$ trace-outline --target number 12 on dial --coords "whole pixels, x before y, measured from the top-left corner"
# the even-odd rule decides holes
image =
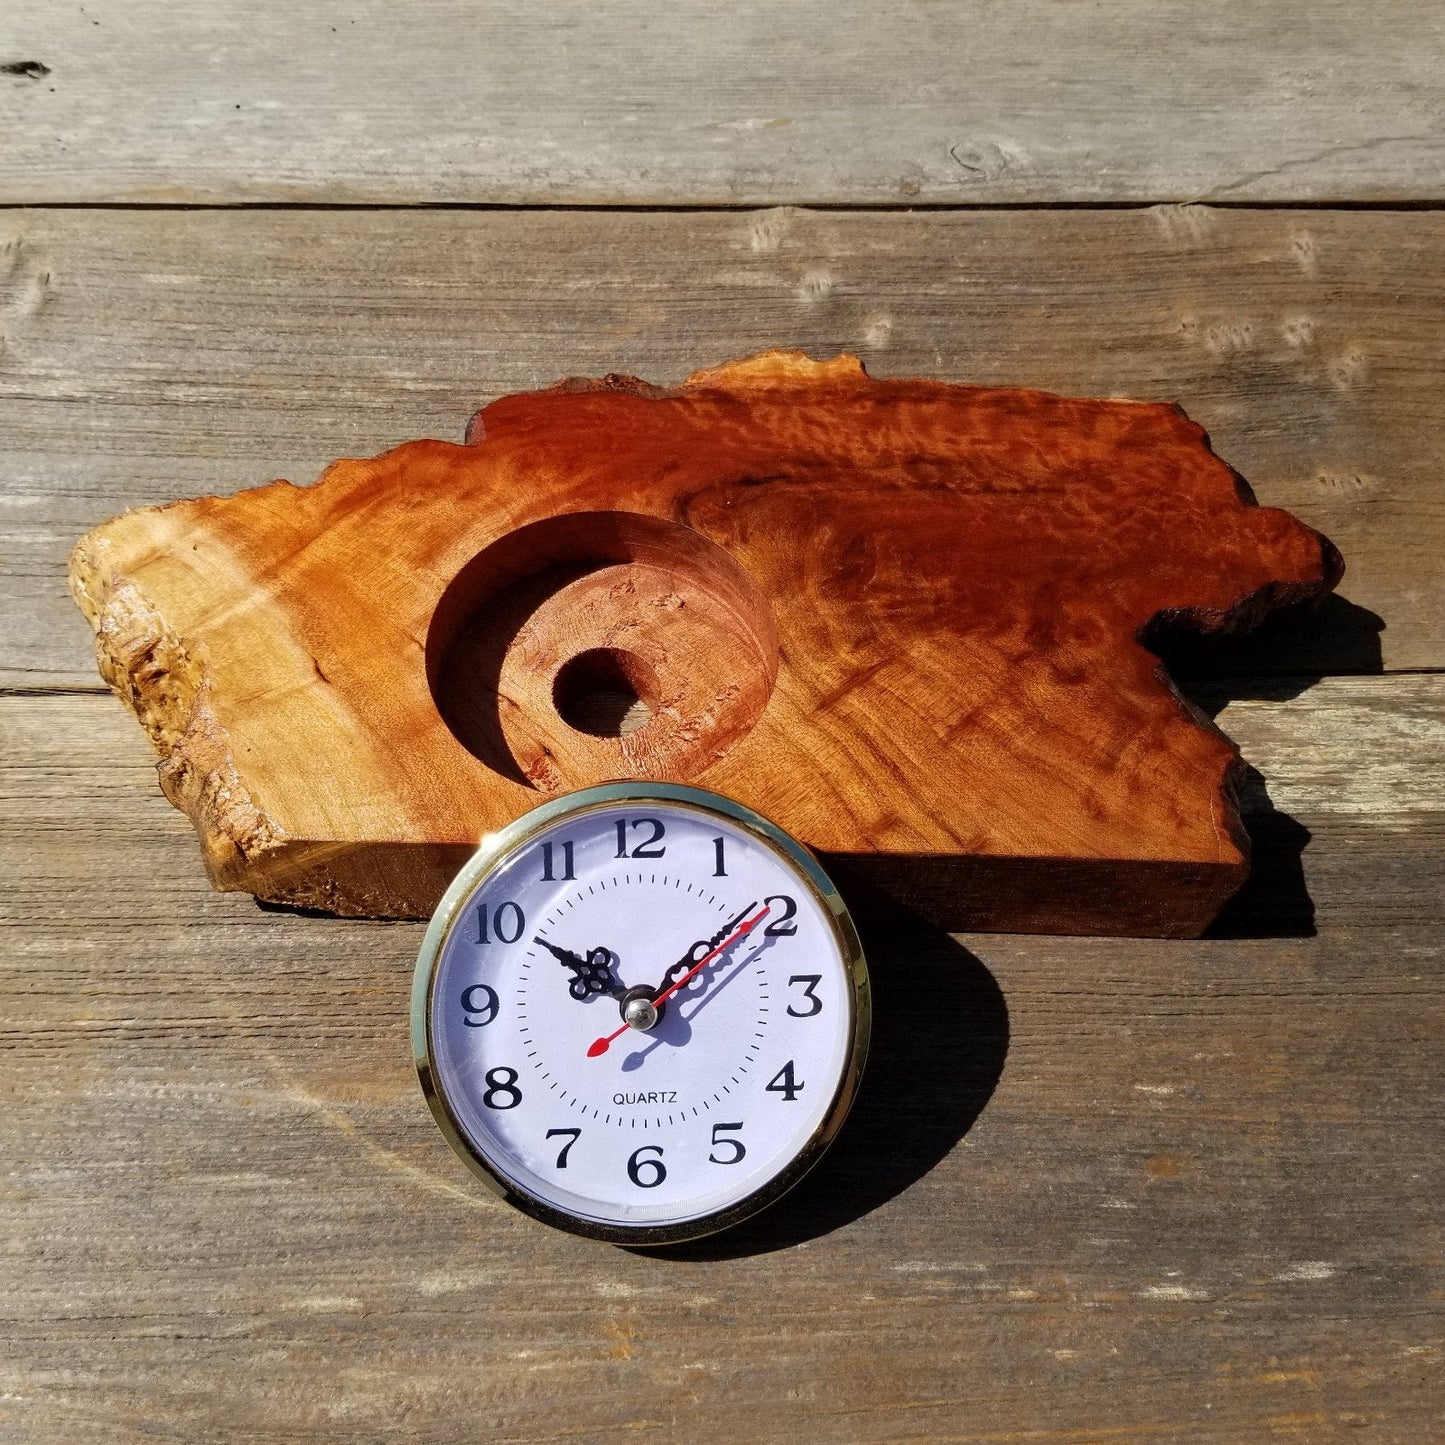
[[[857,1090],[871,1026],[868,978],[855,928],[836,890],[805,848],[760,815],[719,795],[676,784],[607,784],[545,803],[488,841],[456,878],[426,931],[413,991],[413,1046],[424,1095],[444,1135],[483,1182],[520,1210],[557,1227],[627,1245],[677,1242],[727,1228],[775,1201],[816,1162],[841,1125]]]

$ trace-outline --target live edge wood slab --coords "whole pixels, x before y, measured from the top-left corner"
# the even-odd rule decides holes
[[[125,514],[88,534],[71,557],[71,590],[94,627],[100,670],[156,744],[165,794],[194,821],[212,881],[268,900],[366,916],[424,916],[479,838],[550,794],[613,777],[691,780],[752,805],[812,846],[857,894],[881,892],[947,928],[1190,936],[1203,930],[1247,873],[1247,843],[1233,796],[1238,750],[1175,690],[1146,641],[1157,626],[1231,630],[1332,588],[1343,568],[1331,543],[1284,512],[1262,507],[1177,406],[868,377],[857,359],[772,352],[695,374],[675,389],[616,375],[498,399],[472,419],[465,445],[416,440],[371,460],[339,460],[310,488],[282,483]]]

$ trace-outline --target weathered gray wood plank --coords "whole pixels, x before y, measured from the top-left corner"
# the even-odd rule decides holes
[[[1445,432],[1436,424],[1445,319],[1445,218],[1435,214],[1274,213],[1160,207],[1149,211],[876,215],[779,210],[753,213],[13,212],[0,216],[0,428],[3,441],[0,683],[93,684],[87,630],[64,596],[63,562],[76,536],[122,508],[287,477],[307,482],[335,455],[371,453],[417,435],[453,437],[484,399],[574,373],[633,372],[658,381],[773,345],[860,352],[876,372],[1181,400],[1266,503],[1286,505],[1338,542],[1350,567],[1341,592],[1360,606],[1250,664],[1266,670],[1445,666],[1445,618],[1436,602],[1445,583]]]
[[[726,1252],[647,1257],[578,1242],[524,1221],[476,1190],[430,1125],[407,1059],[406,995],[419,928],[278,915],[206,890],[185,824],[159,797],[140,732],[108,697],[0,698],[0,883],[3,911],[0,1278],[0,1432],[35,1440],[620,1440],[663,1431],[692,1440],[1254,1440],[1258,1438],[1428,1440],[1441,1419],[1440,900],[1445,883],[1445,678],[1328,679],[1290,699],[1282,683],[1225,706],[1221,719],[1269,783],[1276,846],[1310,829],[1302,870],[1317,911],[1318,936],[1179,944],[999,937],[874,939],[880,1038],[858,1114],[803,1193]]]
[[[712,7],[633,0],[470,4],[463,0],[361,1],[341,11],[260,0],[220,7],[205,0],[91,0],[84,6],[21,0],[7,9],[0,62],[32,70],[0,75],[0,200],[650,203],[1163,201],[1439,198],[1442,179],[1445,27],[1431,0],[1278,0],[1265,8],[1242,0],[1189,9],[1145,0],[996,6],[969,0],[873,7],[808,3]]]

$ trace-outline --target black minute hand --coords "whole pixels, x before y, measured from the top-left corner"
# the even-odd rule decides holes
[[[536,936],[534,942],[545,948],[561,963],[572,970],[574,975],[569,986],[569,994],[580,1001],[594,994],[620,995],[623,990],[612,974],[610,965],[611,953],[604,947],[597,947],[590,950],[585,958],[570,950]]]
[[[728,937],[758,905],[755,900],[741,910],[708,939],[695,942],[677,963],[671,966],[664,975],[657,991],[660,995],[705,957]]]

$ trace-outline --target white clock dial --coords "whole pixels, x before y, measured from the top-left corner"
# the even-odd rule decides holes
[[[801,847],[748,810],[701,790],[658,784],[597,787],[542,806],[485,847],[460,875],[434,919],[419,961],[413,1016],[418,1066],[437,1121],[466,1159],[518,1206],[552,1223],[616,1241],[659,1242],[705,1234],[759,1209],[801,1176],[842,1122],[861,1069],[868,1027],[866,974],[851,922],[827,879]]]

